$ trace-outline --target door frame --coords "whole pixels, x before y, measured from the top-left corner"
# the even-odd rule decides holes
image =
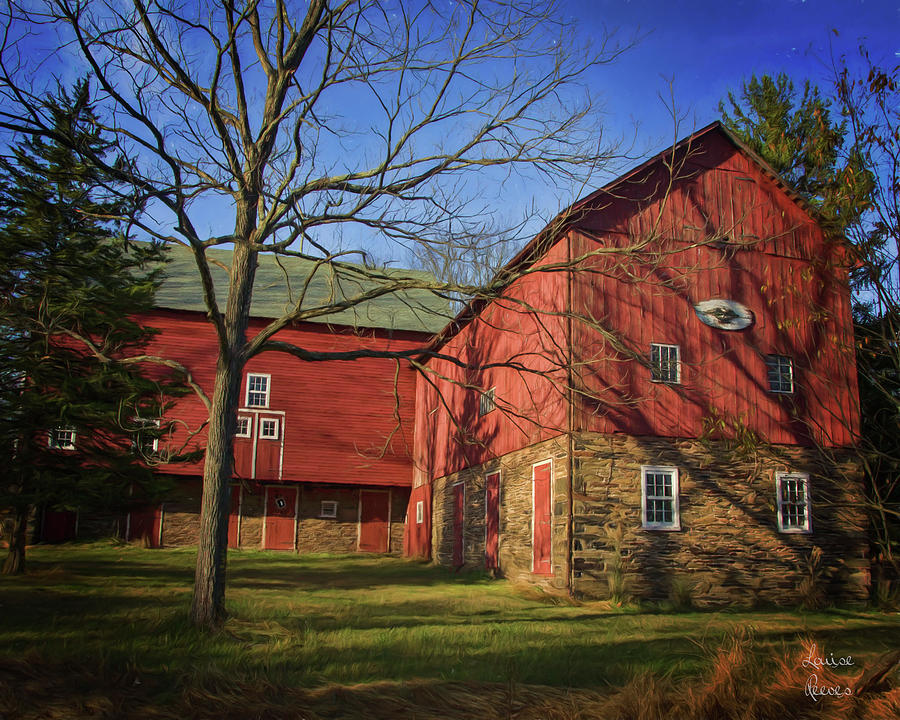
[[[298,518],[300,495],[300,489],[299,485],[280,485],[270,484],[265,486],[264,499],[264,506],[263,521],[261,537],[261,549],[266,550],[266,537],[268,514],[268,504],[269,490],[275,488],[293,489],[295,493],[295,503],[293,517],[294,521],[293,526],[293,546],[292,550],[296,553],[297,547],[298,523]]]
[[[531,572],[536,574],[535,567],[535,532],[536,510],[536,490],[535,469],[540,466],[549,465],[548,492],[549,515],[550,519],[549,540],[549,544],[547,560],[550,567],[550,573],[540,572],[541,576],[547,574],[552,575],[552,569],[553,565],[552,558],[553,518],[553,514],[552,510],[553,504],[553,459],[551,458],[532,464],[532,499],[531,538],[532,553],[531,554]]]
[[[386,553],[390,553],[392,514],[392,489],[368,489],[360,488],[358,498],[357,542],[356,547],[356,552],[363,552],[360,547],[361,542],[363,493],[369,493],[386,494],[388,498],[387,527],[387,546]]]

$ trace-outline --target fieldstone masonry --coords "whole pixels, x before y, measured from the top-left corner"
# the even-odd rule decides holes
[[[800,603],[814,591],[826,602],[863,602],[868,595],[867,525],[862,503],[861,474],[847,451],[836,451],[830,458],[814,448],[765,446],[742,454],[725,442],[585,433],[572,436],[571,515],[569,509],[569,455],[566,435],[540,443],[478,466],[435,480],[433,542],[435,562],[452,565],[453,531],[453,484],[465,483],[464,559],[467,567],[483,567],[485,546],[484,485],[485,475],[500,468],[500,572],[507,577],[579,596],[666,600],[676,595],[698,606]],[[675,466],[679,469],[680,531],[649,530],[642,527],[641,467],[645,465]],[[532,464],[548,459],[553,461],[552,577],[531,573]],[[808,534],[778,532],[775,472],[805,472],[810,477],[812,532]]]

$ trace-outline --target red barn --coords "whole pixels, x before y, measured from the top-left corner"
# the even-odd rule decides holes
[[[408,362],[371,358],[340,362],[302,362],[289,355],[269,351],[254,358],[245,365],[235,447],[229,539],[231,546],[303,551],[400,551],[411,482],[415,375]],[[311,351],[402,350],[422,347],[447,320],[447,307],[428,293],[411,291],[385,297],[283,329],[276,338]],[[161,441],[157,451],[159,471],[177,477],[178,490],[167,503],[128,514],[125,533],[129,539],[144,537],[153,545],[195,544],[198,538],[202,463],[165,463],[169,452],[205,447],[206,407],[193,393],[179,400],[165,419],[177,421],[173,433]],[[193,259],[189,252],[174,247],[154,313],[144,318],[145,324],[159,330],[146,353],[178,361],[190,371],[195,382],[211,396],[218,340],[206,316]],[[318,268],[305,288],[313,264],[296,258],[260,256],[248,333],[250,337],[296,302],[304,291],[304,306],[314,307],[359,294],[366,282],[324,266]],[[230,252],[213,250],[208,252],[216,283],[224,286]]]
[[[861,479],[848,449],[858,430],[858,404],[847,272],[841,245],[828,239],[812,214],[765,164],[716,122],[577,203],[534,239],[508,266],[512,279],[497,297],[475,301],[438,336],[416,390],[416,479],[410,502],[410,553],[430,554],[442,564],[491,567],[507,576],[575,594],[683,599],[687,594],[697,603],[792,601],[817,593],[862,600],[867,593],[866,524],[860,508]]]

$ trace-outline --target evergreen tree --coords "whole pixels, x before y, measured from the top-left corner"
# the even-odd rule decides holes
[[[805,81],[800,94],[786,74],[781,73],[776,76],[753,76],[743,84],[739,94],[728,92],[727,101],[720,102],[719,108],[724,124],[785,179],[796,192],[816,210],[821,224],[834,237],[846,237],[849,228],[860,222],[871,201],[873,179],[865,167],[860,153],[846,144],[847,134],[846,122],[833,116],[831,100],[822,96],[818,88]]]
[[[46,103],[54,118],[55,140],[28,139],[12,150],[11,157],[0,160],[0,452],[6,466],[0,486],[0,506],[14,516],[4,574],[24,571],[27,518],[34,509],[113,508],[128,500],[145,500],[161,490],[145,451],[165,429],[155,423],[176,385],[157,371],[119,361],[146,342],[151,335],[132,316],[151,307],[164,254],[158,245],[130,242],[120,234],[122,221],[139,211],[117,185],[81,159],[84,154],[103,155],[111,150],[96,128],[85,82]]]

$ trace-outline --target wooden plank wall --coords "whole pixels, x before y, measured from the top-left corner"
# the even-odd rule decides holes
[[[283,480],[374,485],[412,485],[412,454],[415,374],[407,362],[369,358],[352,361],[305,362],[283,353],[268,352],[252,359],[245,369],[241,390],[241,404],[245,403],[246,373],[271,373],[270,410],[285,412]],[[144,324],[161,330],[148,348],[148,353],[176,359],[189,367],[200,385],[212,395],[217,345],[212,328],[199,313],[160,310],[147,317]],[[357,348],[402,350],[425,346],[427,334],[350,329],[307,323],[281,331],[276,338],[313,351],[345,351]],[[183,424],[168,443],[178,447],[190,431],[201,427],[206,417],[204,405],[192,394],[180,400],[168,414]],[[194,476],[202,472],[202,463],[165,465],[166,472]],[[263,320],[252,320],[249,334],[260,330]],[[191,444],[202,448],[205,436],[202,431]]]

